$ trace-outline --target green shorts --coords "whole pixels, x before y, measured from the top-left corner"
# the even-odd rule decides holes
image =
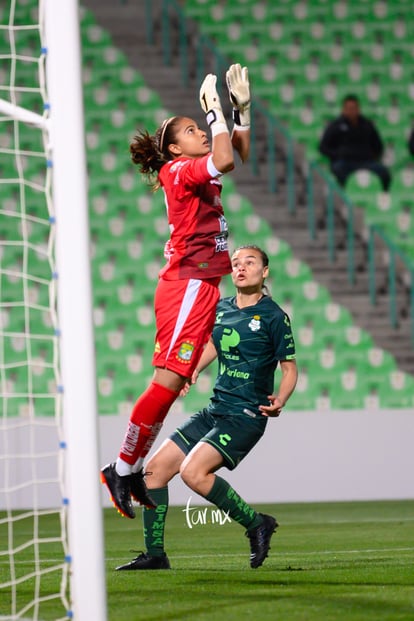
[[[170,437],[187,455],[198,442],[206,442],[212,445],[222,455],[225,466],[232,471],[252,449],[264,433],[268,419],[264,416],[254,418],[247,415],[214,415],[204,408],[179,427],[175,431]]]

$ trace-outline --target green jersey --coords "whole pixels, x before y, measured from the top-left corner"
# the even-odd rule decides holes
[[[295,345],[289,317],[270,297],[264,296],[255,305],[240,309],[236,306],[236,297],[224,298],[219,302],[212,337],[218,356],[218,374],[208,409],[212,414],[249,414],[253,416],[260,413],[258,405],[268,405],[268,395],[273,394],[274,376],[278,361],[295,360]]]

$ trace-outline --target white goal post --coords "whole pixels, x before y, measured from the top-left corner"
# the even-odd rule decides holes
[[[61,368],[64,381],[63,404],[63,418],[67,444],[67,471],[69,495],[69,544],[72,558],[73,574],[71,589],[75,621],[104,621],[106,617],[102,515],[99,487],[99,466],[97,429],[96,375],[95,371],[90,263],[89,230],[81,68],[81,53],[79,23],[79,8],[77,0],[44,0],[44,13],[47,48],[46,72],[50,106],[50,130],[53,159],[53,193],[56,215],[56,255],[58,270],[58,311],[61,329]]]
[[[63,476],[64,502],[67,519],[70,596],[68,615],[77,621],[105,621],[107,617],[105,589],[103,527],[99,479],[98,430],[92,306],[86,161],[85,152],[78,0],[39,0],[39,22],[44,38],[42,45],[46,60],[46,90],[48,98],[48,111],[42,116],[8,101],[2,96],[0,100],[0,115],[40,128],[48,133],[47,157],[52,171],[52,198],[55,216],[56,243],[55,248],[57,272],[54,276],[57,286],[58,335],[59,365],[61,376],[60,392],[63,405]]]

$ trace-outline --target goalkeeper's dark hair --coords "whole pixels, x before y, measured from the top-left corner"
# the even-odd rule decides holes
[[[244,244],[246,245],[241,245],[234,249],[234,252],[244,249],[251,249],[256,251],[260,254],[264,268],[269,266],[269,258],[266,252],[258,246],[254,244]],[[263,282],[262,289],[267,296],[271,297],[268,287]]]
[[[166,162],[174,158],[167,147],[175,141],[175,127],[182,117],[176,117],[167,118],[156,131],[154,135],[150,135],[148,131],[140,131],[134,138],[130,145],[130,150],[132,162],[138,166],[141,173],[147,176],[149,182],[153,185],[153,189],[157,189],[159,185],[157,181],[156,176]]]

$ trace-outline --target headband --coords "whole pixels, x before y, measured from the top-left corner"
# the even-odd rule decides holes
[[[161,126],[161,131],[159,141],[159,151],[162,152],[163,150],[163,142],[166,130],[169,124],[172,120],[176,118],[175,116],[169,118],[164,120]]]

